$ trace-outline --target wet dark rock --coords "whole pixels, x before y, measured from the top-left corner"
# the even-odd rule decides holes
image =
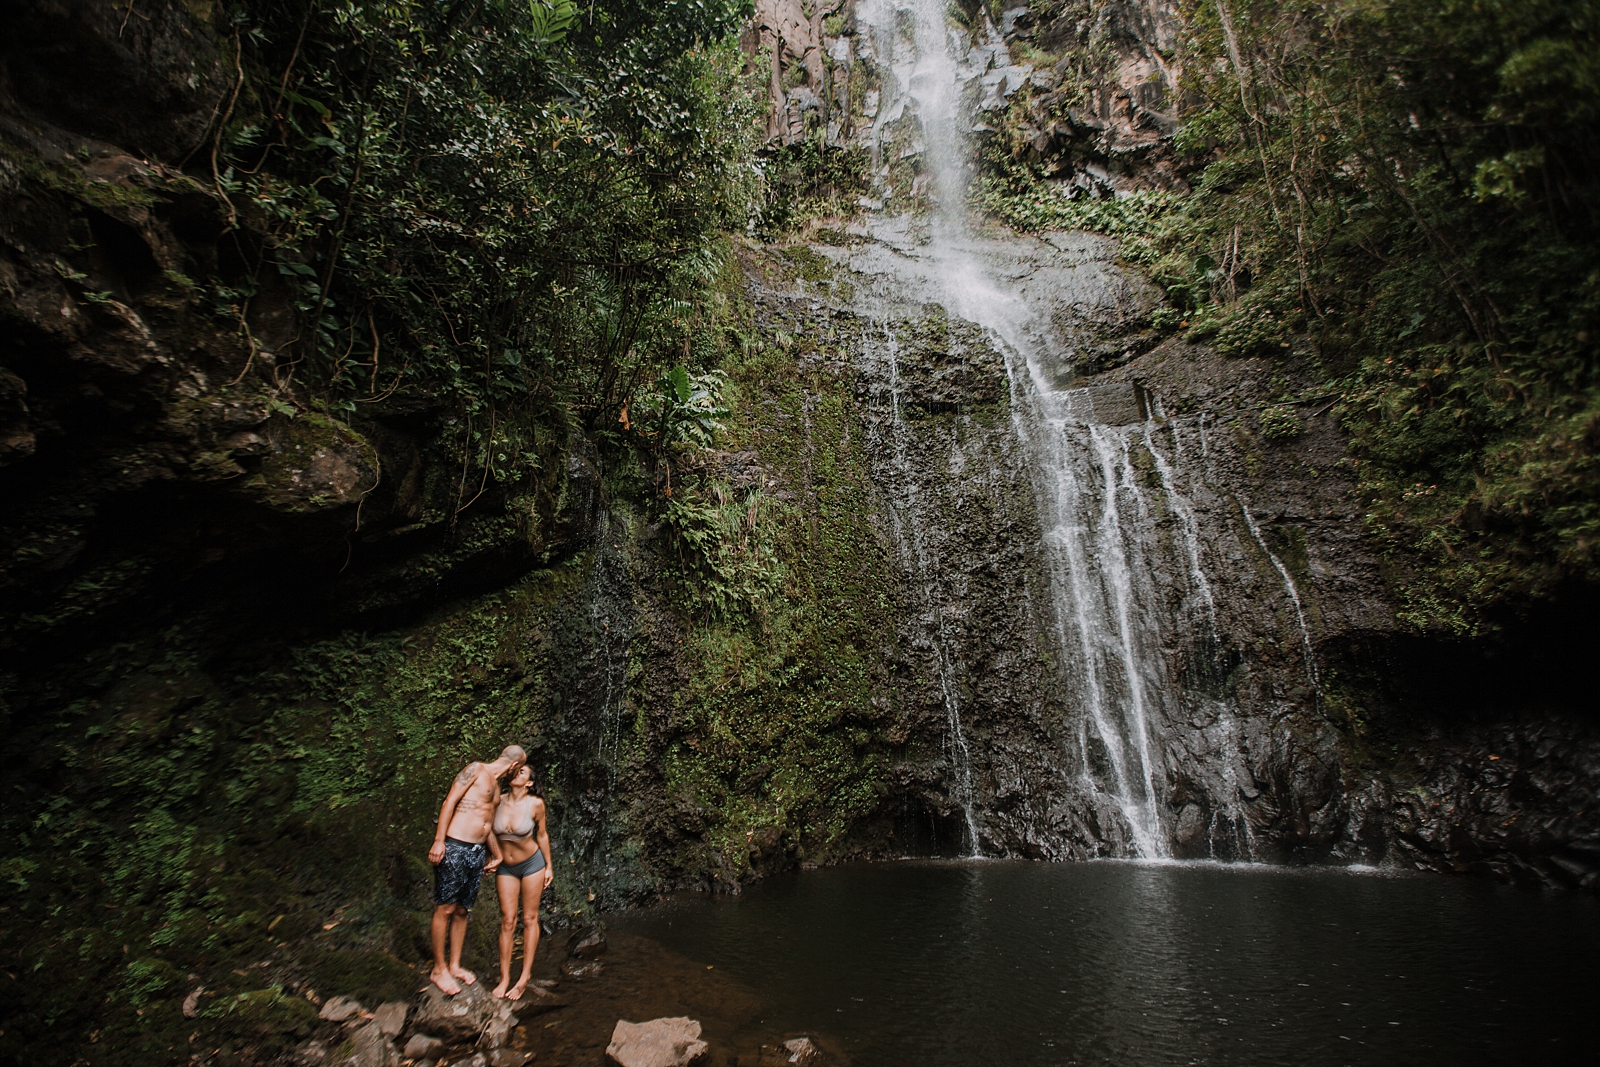
[[[508,1002],[519,1018],[523,1020],[565,1007],[568,1001],[560,995],[538,985],[530,984],[519,999]]]
[[[1032,336],[1048,382],[1072,393],[1077,418],[1105,428],[1131,542],[1150,567],[1134,602],[1142,615],[1159,847],[1181,857],[1397,864],[1555,885],[1591,885],[1599,831],[1600,729],[1579,715],[1508,692],[1499,700],[1437,682],[1455,671],[1430,667],[1427,643],[1404,647],[1379,560],[1365,537],[1340,431],[1323,404],[1297,413],[1298,436],[1268,441],[1257,429],[1274,371],[1265,361],[1232,359],[1145,332],[1159,294],[1114,267],[1115,243],[1086,234],[1051,234],[1041,241],[990,242],[975,253],[1013,295],[1046,312],[1048,331]],[[829,318],[830,337],[856,355],[852,390],[882,507],[875,519],[899,566],[898,634],[884,652],[897,682],[873,701],[898,709],[890,741],[903,744],[892,774],[882,852],[965,852],[973,847],[961,810],[967,788],[982,852],[1054,859],[1132,852],[1134,837],[1121,806],[1080,783],[1115,779],[1108,750],[1060,680],[1074,658],[1058,646],[1043,552],[1046,531],[1007,406],[976,401],[1004,394],[1006,367],[982,333],[925,296],[913,244],[826,251],[849,269],[852,287],[835,295],[851,315]],[[763,272],[749,273],[761,318],[801,334],[813,299]],[[970,788],[951,739],[950,704],[958,706],[970,761]],[[1404,770],[1375,765],[1365,754],[1379,742],[1408,762]],[[1111,362],[1082,354],[1137,337]],[[892,331],[897,349],[891,366],[877,337]],[[1196,564],[1211,592],[1201,596]]]
[[[654,1019],[640,1024],[618,1020],[606,1050],[607,1059],[618,1067],[686,1067],[708,1052],[708,1045],[700,1039],[701,1027],[697,1021],[684,1017]]]
[[[209,7],[161,5],[132,19],[114,5],[77,0],[43,0],[11,6],[0,24],[10,104],[48,134],[71,129],[101,140],[128,145],[151,157],[180,158],[199,144],[232,86],[232,56],[212,25]]]
[[[584,960],[572,957],[561,964],[561,971],[566,977],[576,980],[599,976],[605,970],[605,964],[598,960]]]
[[[823,1051],[808,1037],[803,1036],[787,1040],[776,1046],[762,1045],[754,1062],[754,1067],[791,1067],[791,1065],[814,1065],[823,1062]],[[741,1056],[740,1064],[746,1061]]]
[[[570,957],[582,959],[596,959],[607,952],[607,942],[603,934],[598,928],[591,927],[577,931],[569,937],[567,944],[567,952]]]

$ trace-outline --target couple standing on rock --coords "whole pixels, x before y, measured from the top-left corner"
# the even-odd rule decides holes
[[[429,978],[444,994],[455,995],[477,979],[460,961],[470,911],[476,900],[483,874],[495,872],[502,916],[499,938],[501,981],[492,994],[498,998],[519,1000],[528,984],[540,933],[538,913],[541,895],[553,879],[545,807],[522,748],[511,744],[492,762],[470,762],[456,777],[441,809],[429,860],[435,867],[435,906],[431,927],[434,965]],[[512,987],[510,969],[519,909],[524,926],[524,958],[520,980]]]

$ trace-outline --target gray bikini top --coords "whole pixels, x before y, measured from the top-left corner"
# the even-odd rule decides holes
[[[504,839],[527,839],[533,835],[535,824],[532,814],[532,804],[528,805],[526,822],[513,822],[514,816],[511,802],[507,801],[499,806],[494,816],[493,829],[497,837]]]

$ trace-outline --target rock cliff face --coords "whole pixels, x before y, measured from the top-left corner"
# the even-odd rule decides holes
[[[221,117],[236,101],[242,74],[207,5],[165,6],[149,14],[85,0],[22,5],[5,16],[4,64],[0,69],[0,280],[4,310],[0,326],[0,490],[7,502],[0,524],[0,586],[9,602],[0,645],[22,656],[29,648],[67,648],[138,620],[176,618],[188,605],[282,603],[290,592],[323,601],[337,616],[415,604],[518,572],[563,535],[548,520],[565,474],[556,464],[543,504],[509,506],[506,488],[493,485],[470,512],[450,483],[451,462],[434,446],[447,415],[418,400],[374,404],[356,426],[314,411],[310,394],[296,378],[291,345],[306,322],[274,277],[261,276],[259,291],[219,307],[202,298],[259,274],[260,234],[249,208],[231,204],[203,165]],[[423,577],[415,560],[436,554]]]
[[[1177,7],[1163,0],[1076,0],[1040,6],[1039,15],[1023,4],[1006,9],[995,22],[986,3],[952,5],[966,25],[958,88],[972,108],[970,131],[993,150],[1035,166],[1076,193],[1099,197],[1151,188],[1186,191],[1172,144],[1181,108],[1182,42]],[[895,89],[896,66],[908,63],[890,39],[875,39],[871,27],[887,23],[886,11],[908,18],[918,5],[876,0],[758,0],[755,16],[740,42],[750,60],[768,70],[768,142],[778,146],[815,138],[834,147],[857,146],[870,150],[876,174],[875,198],[914,198],[922,194],[902,164],[925,151],[912,122],[904,122]]]
[[[1159,295],[1115,266],[1115,246],[1097,239],[989,236],[953,253],[939,221],[874,218],[814,249],[846,277],[790,296],[830,322],[849,315],[860,412],[880,508],[874,520],[900,568],[894,704],[916,743],[899,750],[895,783],[946,848],[1053,857],[1134,853],[1199,857],[1393,862],[1562,883],[1595,883],[1597,735],[1558,648],[1572,645],[1560,613],[1511,625],[1504,643],[1464,646],[1402,634],[1370,549],[1329,400],[1294,405],[1282,368],[1264,360],[1231,361],[1167,340],[1151,324]],[[927,204],[941,160],[927,80],[952,77],[958,154],[999,140],[1085,196],[1183,186],[1171,152],[1182,54],[1176,12],[1159,4],[1096,3],[1038,20],[1019,7],[995,24],[977,8],[948,72],[917,58],[938,40],[943,16],[913,4],[843,6],[800,21],[762,4],[750,43],[771,45],[773,137],[868,146],[876,169],[869,210]],[[1499,673],[1539,645],[1551,645],[1523,692]],[[1021,62],[1036,42],[1066,52],[1046,70]],[[1530,762],[1508,774],[1504,747]]]
[[[1107,482],[1084,486],[1081,522],[1094,527],[1115,504],[1128,566],[1130,620],[1147,723],[1150,826],[1138,827],[1117,779],[1115,714],[1097,724],[1080,671],[1105,648],[1082,654],[1052,551],[1055,498],[1040,482],[1040,451],[1028,440],[1027,389],[1004,338],[937,302],[951,299],[923,230],[885,219],[844,247],[817,245],[806,254],[830,265],[788,278],[751,274],[760,320],[796,334],[797,352],[823,341],[849,355],[853,415],[866,446],[876,535],[894,566],[894,637],[880,648],[889,670],[869,699],[893,710],[892,835],[863,840],[873,852],[939,851],[1063,858],[1154,851],[1181,857],[1412,865],[1561,884],[1593,884],[1597,742],[1594,724],[1558,686],[1532,686],[1519,696],[1494,680],[1516,653],[1461,649],[1399,634],[1378,563],[1365,543],[1339,430],[1323,405],[1275,405],[1274,367],[1261,360],[1225,360],[1177,341],[1154,343],[1147,325],[1157,294],[1114,264],[1115,242],[1091,237],[1018,238],[997,232],[968,250],[1032,321],[1044,358],[1033,386],[1059,390],[1082,407],[1057,431],[1108,444]],[[1094,541],[1085,571],[1109,575],[1111,540]],[[1100,698],[1126,705],[1128,692],[1102,680]],[[1528,640],[1549,639],[1539,623]]]

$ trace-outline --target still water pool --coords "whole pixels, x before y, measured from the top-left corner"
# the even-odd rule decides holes
[[[1590,897],[1511,889],[1470,880],[1312,869],[1108,862],[1073,864],[978,861],[917,861],[827,869],[771,880],[736,898],[690,898],[619,917],[611,923],[617,933],[645,938],[746,988],[757,1008],[736,1030],[817,1034],[855,1067],[1014,1065],[1322,1064],[1528,1064],[1600,1062],[1600,903]],[[736,1022],[711,1019],[707,1036]]]

